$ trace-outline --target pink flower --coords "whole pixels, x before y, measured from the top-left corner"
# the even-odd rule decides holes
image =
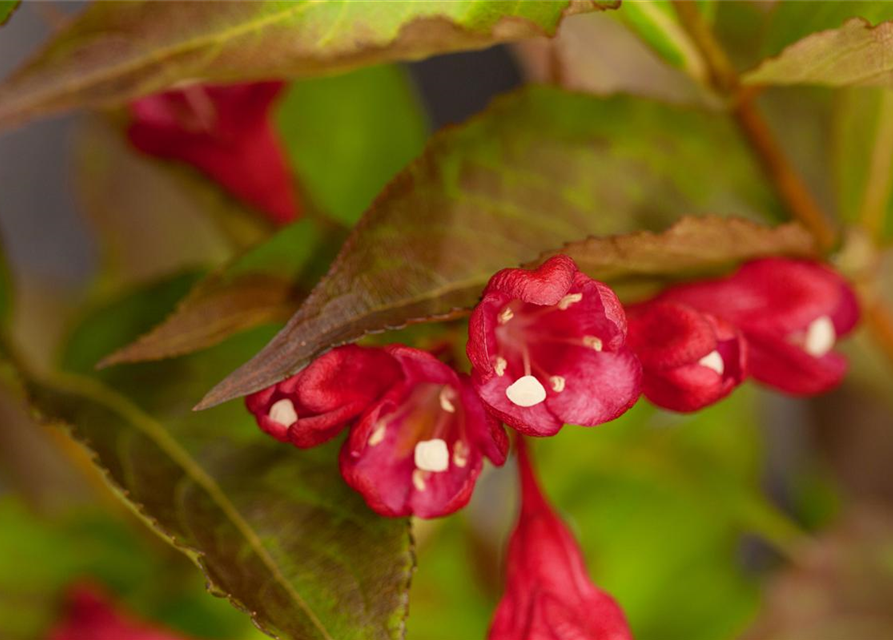
[[[748,263],[728,278],[684,285],[668,290],[658,299],[682,303],[727,321],[742,331],[749,345],[748,364],[751,375],[759,381],[794,395],[811,395],[823,392],[837,385],[843,377],[847,368],[846,358],[832,351],[838,339],[852,331],[860,317],[855,294],[844,279],[826,266],[814,262],[780,258],[769,258]]]
[[[611,596],[596,587],[589,578],[582,553],[572,535],[546,502],[536,482],[522,438],[518,438],[518,459],[521,481],[521,508],[518,522],[509,542],[505,592],[497,608],[487,640],[633,640],[623,612]]]
[[[380,349],[348,345],[327,352],[298,373],[273,386],[246,397],[246,406],[255,417],[261,429],[278,440],[303,448],[316,446],[336,436],[352,421],[365,411],[394,384],[401,378],[402,374],[397,362],[390,354]]]
[[[572,259],[561,255],[549,259],[536,270],[504,269],[492,277],[470,319],[467,353],[472,363],[474,384],[481,397],[495,415],[523,433],[536,436],[553,436],[566,423],[593,426],[616,418],[632,406],[640,394],[641,367],[633,354],[626,346],[626,318],[619,300],[607,286],[580,273]]]
[[[373,510],[388,517],[414,515],[424,518],[439,517],[453,512],[468,503],[485,456],[498,466],[504,463],[508,445],[505,431],[485,410],[466,376],[462,376],[427,352],[399,345],[384,348],[399,365],[403,375],[360,419],[343,447],[340,459],[342,475],[349,484],[362,495]]]
[[[741,334],[728,323],[684,305],[666,302],[650,302],[626,308],[629,327],[629,344],[641,361],[643,368],[643,393],[654,404],[674,411],[687,412],[694,411],[714,403],[729,394],[746,376],[747,345]]]
[[[148,96],[135,101],[130,106],[132,120],[127,134],[134,146],[145,154],[162,158],[182,161],[193,166],[217,182],[238,199],[258,209],[277,225],[286,224],[296,219],[299,213],[287,160],[270,118],[270,107],[284,86],[281,81],[221,86],[195,85],[186,88]]]
[[[81,585],[74,588],[69,595],[68,601],[63,619],[47,636],[47,640],[184,640],[184,636],[157,629],[132,617],[127,613],[117,610],[107,597],[94,587],[86,585]]]

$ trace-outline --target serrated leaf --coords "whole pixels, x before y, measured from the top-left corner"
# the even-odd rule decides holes
[[[439,53],[484,47],[518,38],[553,34],[565,13],[595,10],[616,6],[616,0],[536,0],[520,2],[501,0],[451,0],[423,2],[388,2],[235,0],[231,1],[94,3],[66,29],[58,33],[40,54],[0,86],[0,128],[67,108],[116,104],[137,96],[156,92],[179,81],[198,79],[207,82],[231,82],[240,80],[321,75],[392,60],[417,59]]]
[[[163,359],[200,351],[214,345],[235,334],[266,324],[285,322],[296,310],[300,302],[324,273],[334,254],[334,247],[342,238],[342,232],[333,230],[324,231],[319,223],[306,218],[291,225],[277,233],[273,238],[234,260],[197,283],[171,314],[150,331],[102,360],[98,366]]]
[[[604,101],[537,86],[498,100],[484,115],[434,136],[423,156],[398,175],[361,220],[328,273],[283,330],[260,354],[213,390],[200,405],[206,407],[264,387],[291,374],[324,350],[368,333],[417,321],[447,317],[474,304],[488,278],[499,268],[529,262],[543,252],[588,235],[604,235],[637,228],[664,227],[675,218],[689,212],[750,213],[773,211],[777,206],[735,133],[719,115],[703,114],[625,98]]]
[[[764,60],[754,69],[744,74],[741,80],[747,85],[769,85],[814,84],[833,86],[866,86],[893,87],[893,60],[891,42],[893,38],[893,21],[882,22],[873,27],[866,19],[854,18],[845,22],[841,27],[811,34],[785,48],[778,56]]]
[[[885,89],[850,89],[839,94],[834,105],[834,123],[833,166],[836,179],[839,212],[842,219],[852,224],[860,224],[876,239],[883,241],[893,236],[893,148],[893,92]]]
[[[662,283],[672,280],[719,273],[743,262],[773,255],[783,255],[795,257],[817,257],[818,252],[814,239],[808,231],[798,223],[789,223],[772,228],[743,219],[708,217],[684,218],[664,232],[657,233],[645,231],[620,236],[591,238],[569,244],[547,255],[562,253],[573,258],[581,269],[593,278],[611,283],[615,287],[642,281]]]
[[[130,340],[146,318],[166,312],[163,306],[140,314],[127,313],[130,306],[161,298],[163,285],[99,309],[81,325],[62,360],[68,373],[29,382],[30,393],[43,413],[71,424],[73,435],[91,450],[117,490],[151,526],[204,569],[213,593],[227,597],[270,635],[288,640],[389,640],[402,638],[408,583],[413,563],[407,520],[381,518],[368,510],[360,496],[348,488],[338,473],[337,450],[331,446],[304,452],[276,443],[263,435],[242,405],[236,402],[203,415],[190,412],[190,399],[203,380],[251,353],[269,334],[247,334],[197,356],[159,363],[123,366],[89,376],[90,362],[121,340]],[[128,336],[108,336],[102,328],[115,318],[131,330]]]

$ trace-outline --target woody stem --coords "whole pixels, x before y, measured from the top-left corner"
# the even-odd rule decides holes
[[[701,54],[708,69],[712,88],[733,102],[731,112],[738,127],[782,201],[793,216],[808,229],[821,249],[827,251],[836,244],[837,233],[795,169],[788,159],[754,100],[754,92],[741,88],[739,77],[722,46],[718,41],[693,1],[673,0],[673,5],[681,23]]]

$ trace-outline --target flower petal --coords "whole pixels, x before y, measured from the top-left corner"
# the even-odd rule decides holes
[[[562,369],[554,372],[564,378],[565,386],[562,392],[549,394],[545,403],[554,416],[561,422],[583,426],[594,426],[615,419],[635,404],[641,392],[641,365],[631,350],[624,348],[615,352],[604,351],[600,352],[578,347],[573,358],[567,358]]]
[[[573,260],[565,255],[558,255],[549,259],[534,270],[516,268],[504,269],[496,273],[490,280],[484,292],[484,296],[493,293],[501,293],[512,299],[518,299],[528,303],[546,306],[555,305],[565,296],[572,285],[578,269]]]

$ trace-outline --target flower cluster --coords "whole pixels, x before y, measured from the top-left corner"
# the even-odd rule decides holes
[[[493,619],[488,640],[577,639],[632,640],[628,624],[616,602],[589,580],[578,544],[545,500],[535,481],[522,436],[553,436],[567,423],[591,427],[617,418],[644,394],[652,403],[674,411],[696,411],[728,395],[749,376],[786,392],[800,395],[823,392],[841,380],[847,363],[833,349],[837,339],[851,331],[859,318],[854,294],[841,277],[826,267],[806,260],[768,259],[748,263],[729,277],[672,287],[651,300],[624,308],[611,288],[581,273],[571,258],[558,255],[534,270],[506,269],[493,275],[470,319],[467,354],[473,368],[470,376],[458,372],[429,353],[401,345],[373,348],[350,345],[330,350],[297,374],[246,399],[261,429],[277,439],[301,447],[317,446],[349,428],[340,456],[341,474],[374,511],[386,516],[439,517],[467,504],[486,457],[496,466],[505,463],[509,445],[503,422],[516,430],[522,506],[508,549],[506,590]]]
[[[278,81],[222,86],[194,85],[138,99],[130,105],[131,122],[127,132],[132,145],[147,155],[187,163],[206,175],[238,199],[255,208],[273,223],[279,225],[287,224],[297,218],[299,211],[285,154],[270,118],[271,107],[285,85]]]
[[[389,516],[439,517],[467,504],[485,457],[497,466],[504,463],[509,443],[502,422],[529,436],[553,436],[567,423],[591,427],[614,419],[631,407],[643,393],[652,403],[674,411],[696,411],[726,396],[749,376],[791,394],[816,394],[840,382],[847,362],[832,350],[837,338],[851,331],[859,318],[853,291],[837,273],[814,262],[769,258],[748,263],[729,277],[672,287],[651,300],[624,308],[611,288],[581,273],[572,259],[559,254],[533,270],[508,268],[493,275],[470,319],[467,353],[473,369],[470,376],[458,372],[429,353],[400,345],[375,348],[350,345],[331,350],[292,377],[248,397],[247,405],[262,429],[276,439],[304,448],[318,445],[349,429],[340,457],[341,474],[377,513]]]

